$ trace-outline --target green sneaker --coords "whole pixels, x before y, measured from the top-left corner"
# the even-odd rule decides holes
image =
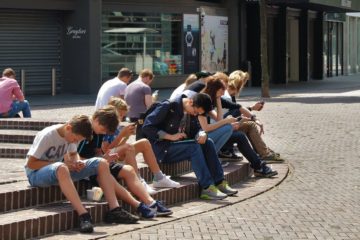
[[[229,196],[231,196],[239,192],[237,190],[233,189],[229,186],[228,182],[224,180],[220,184],[216,186],[221,192]]]
[[[201,193],[200,198],[206,200],[219,200],[223,199],[227,197],[227,195],[223,193],[214,185],[210,185],[207,189],[202,189]]]
[[[268,155],[264,157],[261,158],[268,164],[271,163],[280,163],[284,162],[284,158],[283,160],[280,156],[281,155],[273,152]]]

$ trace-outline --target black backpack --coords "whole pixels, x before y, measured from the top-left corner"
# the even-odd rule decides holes
[[[171,110],[173,108],[173,104],[171,104],[175,102],[170,101],[167,99],[160,102],[158,101],[153,103],[146,111],[146,112],[140,114],[140,116],[137,122],[136,135],[136,140],[138,140],[144,138],[145,138],[145,136],[142,132],[142,128],[144,123],[145,118],[159,106],[163,103],[166,102],[170,102],[170,106]]]

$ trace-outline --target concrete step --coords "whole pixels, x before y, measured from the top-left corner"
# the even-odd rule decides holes
[[[23,239],[39,237],[50,234],[75,228],[77,227],[78,220],[76,215],[68,203],[60,202],[54,204],[39,206],[21,210],[8,212],[0,214],[0,239]],[[165,202],[167,206],[187,201],[198,198],[199,194],[199,188],[194,173],[189,173],[183,175],[175,180],[180,182],[181,186],[177,188],[165,189],[160,189],[154,196],[154,198]],[[231,185],[247,178],[253,174],[247,162],[241,163],[232,163],[228,166],[224,168],[225,177]],[[53,187],[48,190],[37,188],[30,188],[35,192],[31,194],[32,197],[27,196],[26,193],[17,193],[18,198],[21,205],[31,202],[34,196],[40,197],[36,200],[45,202],[45,199],[53,199],[53,196],[62,195],[56,187]],[[95,223],[101,222],[107,209],[107,202],[91,203],[84,201],[94,219]],[[0,206],[4,205],[6,209],[10,207],[7,202],[1,202],[0,196]],[[123,208],[133,211],[126,203]],[[13,184],[11,188],[15,189],[17,184]],[[81,192],[85,195],[85,187]],[[31,200],[25,200],[29,197]],[[20,199],[26,199],[21,202]]]
[[[19,143],[0,143],[0,158],[21,158],[25,159],[26,155],[30,148],[31,144]]]
[[[21,143],[32,144],[33,141],[36,135],[39,131],[35,130],[31,130],[11,129],[0,129],[0,143]]]
[[[59,187],[39,188],[34,188],[30,187],[24,171],[24,166],[25,162],[24,159],[0,159],[0,162],[7,163],[9,167],[2,173],[3,179],[0,180],[0,213],[23,208],[37,206],[37,205],[46,204],[58,201],[64,200],[63,196],[61,196],[61,191]],[[179,176],[187,173],[191,171],[191,164],[187,161],[177,163],[175,164],[161,164],[160,166],[162,170],[166,175],[170,175],[173,177]],[[152,181],[153,176],[149,168],[146,164],[139,162],[138,165],[141,176],[148,182]],[[76,186],[80,194],[85,194],[84,189],[89,188],[90,184],[84,181],[80,181]]]
[[[13,119],[0,119],[0,129],[13,129],[32,130],[41,130],[46,127],[49,126],[59,123],[63,123],[62,122],[56,121],[48,121],[32,119],[26,118],[28,119],[20,118],[15,118]]]

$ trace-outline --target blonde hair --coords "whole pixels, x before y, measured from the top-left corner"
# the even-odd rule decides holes
[[[229,81],[229,79],[228,75],[222,72],[216,72],[213,76],[214,78],[218,78],[219,79],[225,83],[225,85],[227,85]]]
[[[186,87],[195,82],[196,80],[197,82],[197,76],[194,74],[190,74],[186,79],[184,82],[185,83],[185,87]]]
[[[114,106],[119,112],[119,110],[128,111],[129,107],[126,102],[122,99],[117,97],[111,97],[108,103],[109,105]]]
[[[237,93],[241,93],[240,92],[247,82],[249,78],[249,74],[240,70],[235,70],[237,71],[232,72],[229,76],[228,88],[235,90]]]

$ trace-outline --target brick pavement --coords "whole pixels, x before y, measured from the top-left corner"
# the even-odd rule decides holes
[[[111,237],[111,239],[267,239],[360,239],[360,168],[357,163],[360,157],[360,93],[360,81],[357,80],[358,76],[353,76],[308,83],[300,83],[278,87],[272,90],[273,98],[267,100],[264,110],[257,114],[265,124],[265,139],[269,146],[283,155],[293,167],[292,173],[281,185],[270,191],[258,196],[236,204],[182,219],[142,229]],[[92,111],[92,106],[77,106],[79,107],[60,106],[56,109],[51,110],[51,114],[40,106],[33,109],[34,117],[43,118],[66,119],[75,112],[88,113]],[[257,98],[254,89],[245,89],[244,94],[249,101]]]
[[[360,156],[360,82],[348,81],[344,78],[343,82],[338,81],[339,90],[336,89],[335,78],[331,83],[328,90],[326,82],[307,86],[309,93],[294,94],[280,95],[267,101],[264,111],[258,114],[265,124],[265,138],[268,144],[283,155],[293,165],[293,172],[283,183],[273,190],[251,199],[226,207],[155,227],[147,228],[112,237],[110,239],[262,239],[266,240],[275,239],[360,239],[360,168],[358,164]],[[324,94],[327,90],[330,94]]]

